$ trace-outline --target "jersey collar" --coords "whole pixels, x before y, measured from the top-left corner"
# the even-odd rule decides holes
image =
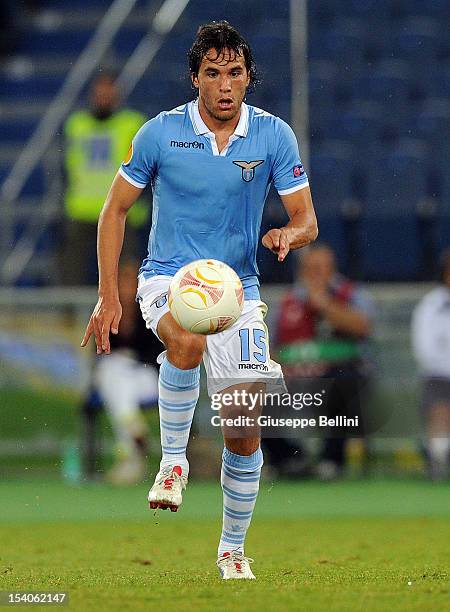
[[[189,103],[189,115],[196,135],[208,135],[212,133],[206,125],[201,117],[198,106],[198,97],[196,100]],[[239,137],[246,137],[248,132],[249,114],[248,106],[243,101],[241,108],[240,118],[233,135]]]

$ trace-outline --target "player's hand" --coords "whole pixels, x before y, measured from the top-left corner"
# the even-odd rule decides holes
[[[122,312],[122,308],[118,298],[112,299],[107,299],[103,297],[99,297],[98,301],[91,316],[80,347],[86,346],[92,333],[95,338],[97,354],[105,353],[111,354],[109,336],[110,332],[117,335]]]
[[[283,228],[279,229],[271,229],[264,235],[262,239],[262,243],[265,247],[269,249],[278,256],[278,262],[283,262],[290,249],[290,245],[288,236],[287,231]]]

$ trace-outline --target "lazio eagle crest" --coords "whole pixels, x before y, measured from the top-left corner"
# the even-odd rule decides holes
[[[234,164],[238,166],[242,169],[242,178],[245,182],[249,182],[253,180],[255,172],[255,168],[264,162],[264,160],[258,160],[254,161],[249,161],[251,162],[243,161],[233,161],[233,165]]]

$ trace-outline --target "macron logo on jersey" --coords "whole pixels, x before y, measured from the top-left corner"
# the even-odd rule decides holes
[[[182,148],[204,149],[205,148],[204,143],[198,142],[199,141],[187,142],[181,141],[171,140],[170,145],[171,147]]]

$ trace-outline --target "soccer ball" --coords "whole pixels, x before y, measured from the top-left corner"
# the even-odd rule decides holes
[[[181,268],[173,278],[169,288],[168,303],[171,314],[179,325],[190,332],[207,335],[221,332],[235,323],[241,315],[244,301],[244,293],[241,280],[233,269],[221,261],[210,259],[194,261]]]

